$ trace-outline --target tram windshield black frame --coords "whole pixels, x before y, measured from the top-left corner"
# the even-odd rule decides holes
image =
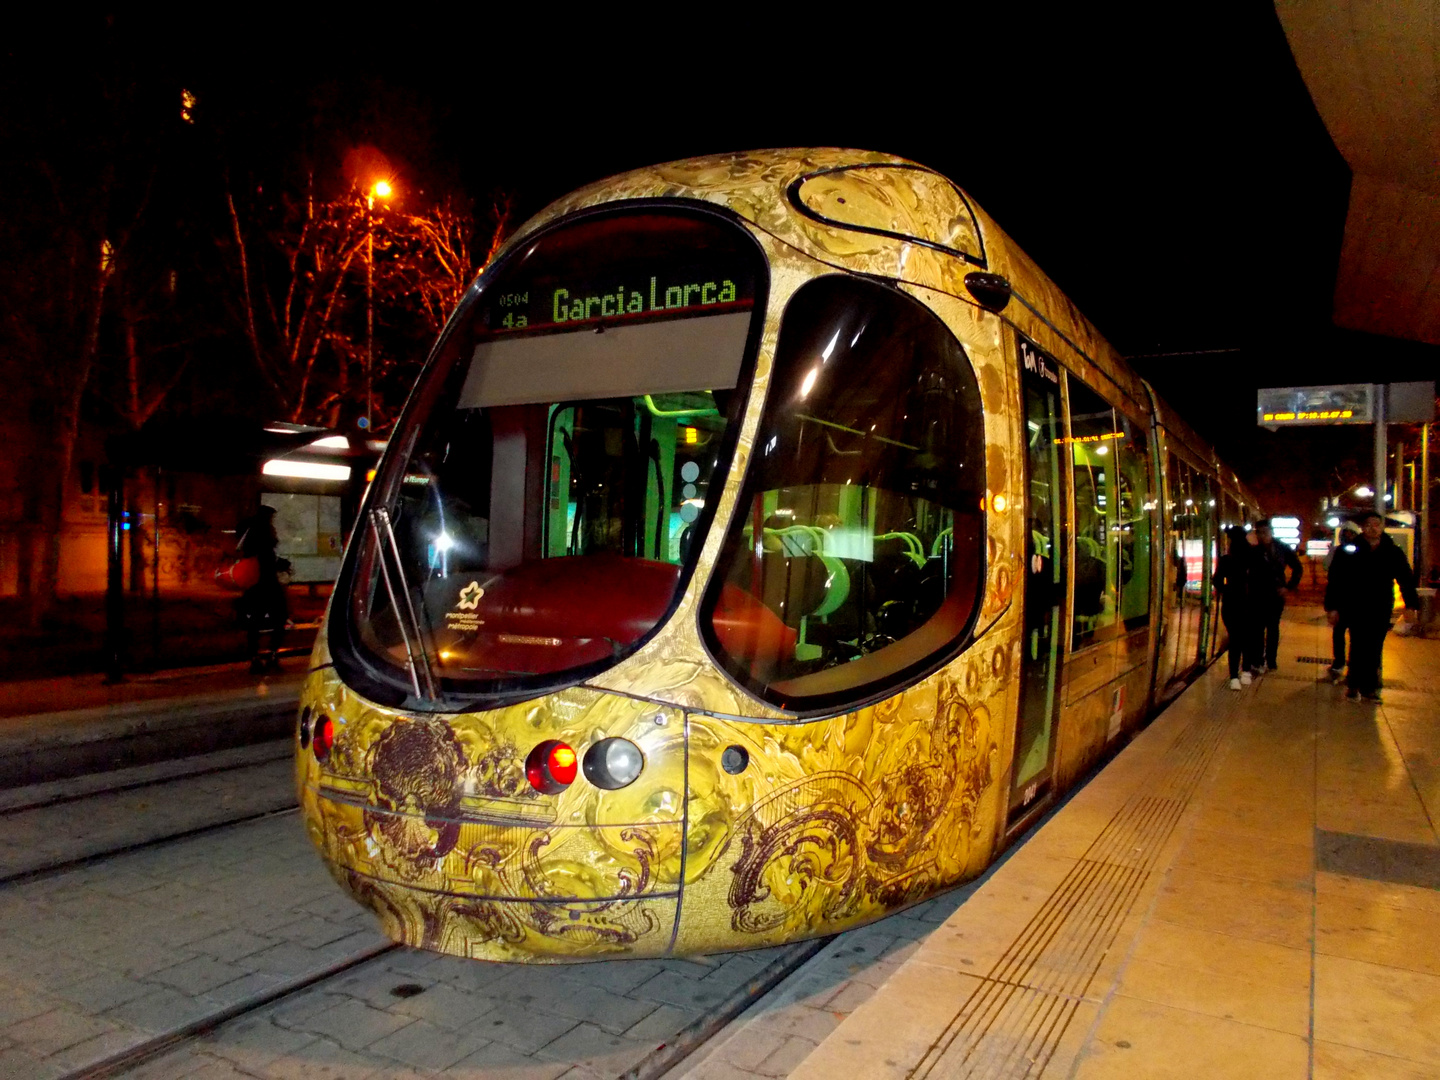
[[[742,421],[749,400],[769,295],[770,267],[763,249],[739,216],[711,204],[679,199],[624,200],[568,215],[537,230],[483,273],[459,305],[434,349],[397,424],[387,452],[364,503],[357,527],[363,531],[349,546],[335,590],[341,601],[332,605],[327,625],[332,660],[347,685],[381,705],[427,711],[453,711],[502,707],[584,682],[642,648],[673,616],[691,581],[704,540],[713,525],[718,498],[709,498],[693,524],[694,537],[665,610],[642,636],[608,657],[548,675],[528,675],[487,680],[452,679],[431,667],[436,692],[431,696],[405,668],[381,661],[361,638],[350,600],[360,583],[360,556],[375,537],[367,537],[374,510],[392,511],[400,497],[405,473],[423,428],[447,398],[455,398],[457,378],[463,382],[475,341],[474,322],[487,295],[506,284],[508,272],[551,236],[579,225],[629,217],[670,216],[696,223],[710,222],[732,231],[734,249],[751,262],[753,301],[734,388],[724,412],[726,421],[710,484],[718,496],[732,470]]]

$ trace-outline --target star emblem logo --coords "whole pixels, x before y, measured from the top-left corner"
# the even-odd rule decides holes
[[[475,610],[484,594],[484,590],[476,581],[472,581],[460,591],[457,604],[457,610]]]

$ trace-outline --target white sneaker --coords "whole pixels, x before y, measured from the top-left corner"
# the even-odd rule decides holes
[[[1239,683],[1246,686],[1251,685],[1253,680],[1252,675],[1247,670],[1239,676]],[[1236,680],[1232,680],[1233,684]]]
[[[1241,689],[1242,683],[1240,678],[1233,678],[1229,680],[1229,689],[1233,691],[1238,691]]]

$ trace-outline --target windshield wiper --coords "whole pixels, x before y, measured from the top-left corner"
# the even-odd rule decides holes
[[[429,659],[424,647],[422,632],[411,599],[408,582],[387,509],[382,507],[370,511],[370,523],[383,579],[403,642],[412,683],[416,696],[436,701],[438,696]],[[403,611],[399,605],[386,558],[387,547],[392,556],[405,604]],[[415,649],[411,646],[410,628],[415,632]],[[421,686],[421,671],[424,676],[424,691]],[[420,664],[416,660],[416,650],[420,655]]]

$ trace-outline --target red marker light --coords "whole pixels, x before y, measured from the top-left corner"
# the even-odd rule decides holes
[[[550,751],[548,761],[550,774],[557,781],[567,786],[575,780],[577,773],[577,755],[571,747],[562,743],[557,743]]]
[[[327,759],[333,743],[334,727],[332,719],[326,715],[322,715],[315,724],[312,733],[312,749],[317,760],[323,762]]]
[[[539,792],[547,794],[557,794],[569,786],[576,778],[578,763],[576,752],[569,745],[556,740],[548,740],[536,746],[526,759],[526,776],[532,787]]]

